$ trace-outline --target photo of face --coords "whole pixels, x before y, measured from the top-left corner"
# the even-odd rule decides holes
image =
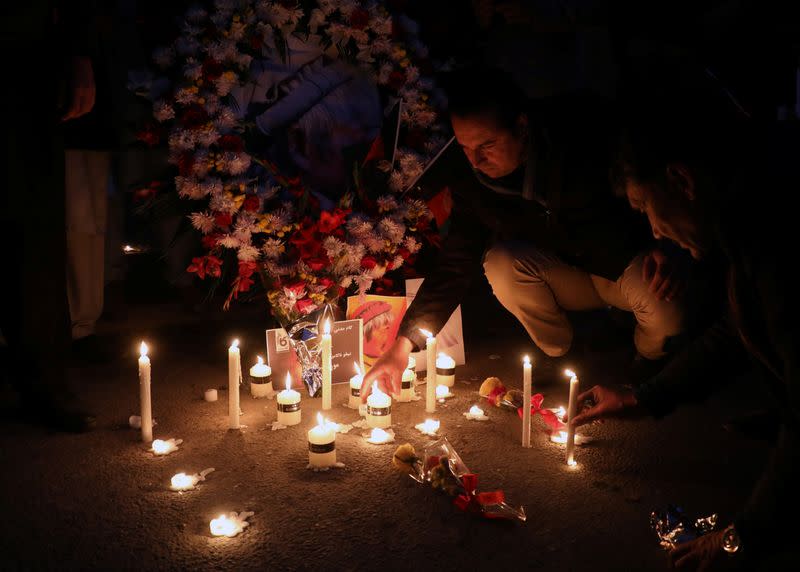
[[[397,325],[396,318],[391,306],[388,302],[373,299],[356,308],[352,315],[354,319],[362,318],[363,322],[364,342],[363,350],[366,357],[373,358],[380,357],[389,347],[394,340]]]

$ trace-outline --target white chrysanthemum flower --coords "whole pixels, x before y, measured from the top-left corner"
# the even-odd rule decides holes
[[[166,102],[162,100],[155,103],[153,113],[154,116],[157,121],[162,122],[173,119],[175,117],[175,113],[174,109],[171,105]]]
[[[366,248],[364,244],[358,243],[356,244],[348,244],[344,253],[339,261],[337,261],[338,266],[341,270],[340,274],[349,273],[354,274],[360,272],[361,262],[366,253]]]
[[[285,249],[284,242],[280,240],[273,238],[268,238],[262,246],[262,250],[265,256],[270,259],[275,259],[281,256]]]
[[[243,232],[250,233],[258,231],[258,216],[255,212],[243,211],[238,215],[234,228],[236,232]]]
[[[339,286],[346,289],[350,287],[353,283],[354,277],[349,275],[341,278],[339,282]]]
[[[391,211],[397,209],[399,205],[397,201],[393,196],[389,195],[384,195],[377,198],[377,204],[381,212]]]
[[[375,33],[380,36],[387,36],[391,35],[393,26],[391,15],[386,17],[380,17],[375,19],[372,23],[372,28]]]
[[[226,107],[220,109],[218,116],[214,120],[215,127],[222,133],[229,133],[236,125],[238,120],[234,111]]]
[[[333,236],[327,236],[322,240],[322,245],[325,250],[328,257],[332,259],[336,258],[346,250],[346,245],[344,242]]]
[[[240,243],[239,239],[229,234],[220,237],[217,244],[226,248],[239,248],[241,244]]]
[[[292,215],[290,211],[284,207],[279,209],[272,213],[272,217],[271,226],[274,228],[279,229],[287,226],[291,223]]]
[[[259,249],[254,246],[250,244],[246,244],[239,247],[237,258],[241,261],[245,261],[254,262],[259,259],[260,253]]]
[[[251,162],[251,156],[246,153],[225,153],[222,160],[225,162],[227,169],[232,175],[239,175],[244,173],[249,169]]]
[[[215,224],[214,218],[208,212],[196,212],[189,215],[192,225],[203,234],[207,234],[214,230]]]
[[[205,178],[209,171],[208,152],[205,150],[198,150],[194,156],[194,160],[192,164],[191,173],[199,179]]]
[[[160,69],[167,69],[174,63],[175,53],[171,47],[160,47],[153,51],[153,61]]]
[[[404,240],[404,245],[407,250],[413,254],[418,252],[421,248],[421,244],[415,237],[411,236],[407,236]]]
[[[369,43],[369,47],[373,55],[385,55],[390,53],[391,49],[391,42],[388,38],[380,37],[374,39]]]
[[[391,173],[388,184],[390,189],[396,192],[402,192],[405,188],[405,179],[403,175],[400,171],[396,170]]]
[[[198,54],[202,46],[200,42],[194,37],[179,36],[175,42],[175,49],[177,53],[183,56],[193,56]]]
[[[372,233],[364,236],[362,239],[364,245],[367,250],[372,253],[377,253],[382,251],[384,247],[384,240],[376,234]]]
[[[384,85],[388,83],[391,74],[394,68],[391,63],[386,62],[381,65],[377,77],[377,82],[382,85]]]
[[[385,217],[379,222],[378,227],[379,232],[385,239],[390,241],[393,244],[398,244],[403,240],[406,230],[405,225],[388,217]]]
[[[356,214],[350,217],[346,224],[348,230],[353,236],[358,237],[364,236],[370,233],[373,228],[373,224],[367,219],[361,215]]]
[[[193,131],[187,130],[176,130],[171,133],[168,139],[168,144],[171,150],[185,151],[194,149],[196,145],[196,139]]]
[[[185,78],[192,81],[196,81],[202,78],[202,65],[194,59],[190,58],[186,63],[183,68],[183,74]]]
[[[208,16],[208,12],[200,6],[192,6],[186,13],[186,20],[194,24],[198,24],[204,21]]]
[[[176,92],[175,97],[176,102],[182,105],[188,105],[193,103],[198,100],[198,96],[195,90],[190,88],[181,88]]]
[[[412,113],[414,108],[419,105],[421,95],[418,89],[408,87],[409,84],[407,83],[405,88],[401,90],[400,94],[403,100],[404,106],[407,106],[412,109]]]
[[[215,143],[220,137],[220,133],[212,126],[206,126],[196,131],[197,139],[199,144],[205,147],[209,147]]]
[[[405,262],[402,256],[398,255],[393,259],[393,270],[395,270],[401,267],[404,263]]]
[[[429,109],[420,109],[419,111],[415,111],[410,120],[410,124],[425,128],[430,127],[436,120],[436,114],[433,110]]]
[[[181,198],[198,199],[203,197],[202,190],[197,180],[193,178],[180,176],[176,176],[174,179],[175,186],[178,193]]]
[[[367,273],[361,274],[355,277],[354,281],[357,287],[359,296],[364,296],[368,290],[372,287],[373,280]]]
[[[239,81],[237,75],[230,70],[225,72],[213,82],[216,88],[216,92],[219,96],[223,97],[229,94],[232,89],[238,85]]]
[[[405,70],[406,74],[406,82],[414,84],[420,77],[419,68],[413,65],[409,65]]]
[[[206,193],[212,195],[212,201],[217,197],[222,197],[225,201],[221,207],[223,208],[218,208],[212,205],[212,210],[222,212],[226,212],[231,213],[236,212],[236,207],[232,200],[228,198],[227,194],[223,192],[223,183],[219,178],[214,177],[203,180],[201,184]]]

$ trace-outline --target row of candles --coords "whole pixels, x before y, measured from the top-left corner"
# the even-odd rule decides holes
[[[434,372],[437,383],[427,382],[425,411],[432,414],[436,409],[436,401],[450,395],[449,388],[455,384],[455,361],[445,354],[437,354],[437,342],[432,333],[422,329],[426,337],[427,373]],[[151,364],[146,343],[142,342],[140,348],[139,369],[142,440],[151,444],[155,454],[166,454],[176,449],[181,440],[153,440],[153,426],[151,402]],[[314,468],[326,468],[336,464],[335,439],[338,425],[317,414],[318,423],[307,432],[309,465]],[[388,442],[390,436],[384,431],[391,426],[391,398],[374,383],[366,407],[366,425],[372,428],[370,443]],[[229,396],[229,428],[240,429],[240,385],[242,381],[241,358],[238,340],[234,340],[228,350]],[[301,423],[301,394],[291,388],[291,376],[287,373],[286,388],[276,395],[277,422],[289,427]],[[331,347],[330,324],[326,321],[321,340],[322,368],[322,410],[331,409]],[[532,364],[526,355],[523,360],[523,403],[522,447],[530,447],[531,418]],[[408,366],[402,375],[400,401],[410,401],[414,394],[413,384],[416,379],[414,358],[409,358]],[[356,374],[350,380],[349,406],[360,408],[363,376],[356,363]],[[578,378],[574,372],[567,370],[570,381],[568,419],[572,419],[577,412]],[[191,476],[180,473],[172,477],[173,490],[187,490],[204,478],[204,474]],[[251,378],[262,382],[254,384],[271,387],[271,382],[263,384],[263,379],[271,379],[271,369],[260,359],[250,370]],[[565,436],[567,464],[573,468],[576,464],[574,457],[575,434],[573,425],[569,425]],[[233,523],[223,514],[211,524],[212,535],[229,535]],[[425,434],[436,435],[440,422],[429,419],[416,427]],[[484,411],[474,405],[466,415],[470,419],[485,420]]]

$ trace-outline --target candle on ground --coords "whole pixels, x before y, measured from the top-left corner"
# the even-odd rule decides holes
[[[565,374],[570,377],[570,384],[567,422],[571,421],[577,415],[577,398],[579,386],[579,380],[576,374],[570,370],[566,370]],[[569,466],[575,465],[574,455],[575,437],[575,427],[570,424],[567,428],[566,457],[566,461]]]
[[[266,365],[262,357],[257,355],[257,363],[249,369],[251,395],[255,398],[260,398],[269,396],[273,391],[271,376],[272,371],[270,366]]]
[[[419,329],[426,337],[427,366],[426,377],[426,412],[431,413],[435,412],[436,408],[435,388],[436,372],[436,354],[437,342],[435,337],[432,332],[423,329]]]
[[[392,433],[388,432],[381,428],[373,428],[367,441],[372,444],[383,444],[391,442],[395,439]]]
[[[363,383],[363,375],[359,366],[358,363],[354,362],[354,367],[356,374],[350,378],[350,392],[348,402],[349,407],[357,410],[361,404],[361,396],[360,398],[361,387]]]
[[[174,475],[171,479],[171,489],[178,491],[184,491],[192,489],[196,485],[196,480],[194,476],[187,475],[182,472]]]
[[[448,387],[453,387],[455,382],[455,360],[451,357],[444,353],[439,353],[436,360],[436,374],[437,384],[444,385]]]
[[[374,382],[372,391],[367,400],[366,422],[368,427],[377,428],[387,428],[391,426],[391,400],[390,396],[380,390],[376,381]]]
[[[182,443],[182,439],[170,439],[166,440],[156,439],[151,443],[151,451],[156,455],[166,455],[177,450],[178,449],[178,445]]]
[[[299,424],[301,420],[301,394],[291,388],[291,377],[287,371],[286,382],[286,389],[278,393],[276,400],[277,404],[277,421],[286,426],[290,426]]]
[[[322,379],[322,409],[327,410],[331,409],[332,377],[332,342],[330,330],[330,320],[326,319],[324,323],[323,333],[321,339]]]
[[[138,368],[140,388],[141,431],[142,440],[149,443],[153,441],[153,436],[152,429],[153,425],[152,420],[151,395],[151,363],[149,357],[147,356],[148,348],[143,340],[140,347],[140,357],[138,363]]]
[[[415,378],[414,371],[407,369],[402,373],[400,400],[403,401],[411,401],[414,396],[414,390],[413,385]]]
[[[324,420],[321,413],[317,413],[318,424],[308,431],[309,466],[317,468],[324,468],[332,466],[336,464],[336,451],[335,446],[336,430],[334,424],[328,423]]]
[[[444,385],[436,385],[436,399],[443,403],[446,398],[454,397],[450,391],[448,386]]]
[[[523,413],[522,436],[522,447],[531,447],[530,437],[531,425],[531,396],[532,388],[531,365],[530,358],[526,355],[523,360]]]
[[[473,405],[467,413],[466,411],[463,415],[468,419],[472,420],[483,421],[488,420],[488,416],[486,416],[484,411],[479,407],[477,405]]]
[[[218,518],[210,520],[210,531],[213,536],[221,536],[232,537],[242,532],[244,528],[248,526],[247,518],[253,515],[253,512],[247,512],[222,514]]]
[[[415,428],[424,434],[431,436],[435,436],[440,428],[440,420],[427,419],[422,423],[415,425]]]
[[[216,402],[218,398],[218,393],[217,389],[207,389],[204,393],[204,398],[206,402]]]
[[[240,395],[239,388],[241,377],[241,367],[239,343],[238,339],[235,339],[229,348],[228,353],[228,364],[229,382],[228,386],[229,392],[229,429],[240,429]]]

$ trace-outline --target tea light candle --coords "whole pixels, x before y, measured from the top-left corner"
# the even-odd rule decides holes
[[[239,513],[231,512],[226,515],[222,513],[218,518],[210,520],[210,531],[213,536],[220,536],[233,537],[240,533],[249,525],[248,518],[255,513],[247,511]]]
[[[551,442],[561,444],[565,444],[567,441],[567,431],[559,431],[553,433],[550,438]]]
[[[468,412],[466,412],[463,414],[467,419],[479,421],[483,421],[488,420],[488,416],[486,416],[484,411],[479,407],[477,405],[473,405]]]
[[[373,428],[367,441],[372,444],[384,444],[389,443],[394,441],[394,437],[392,433],[388,432],[381,428]]]
[[[377,382],[374,382],[372,391],[367,400],[366,422],[368,427],[377,428],[387,428],[391,426],[391,397],[379,389]]]
[[[273,389],[271,377],[272,371],[270,366],[266,365],[262,357],[257,355],[257,363],[251,367],[249,371],[250,379],[250,387],[252,398],[260,398],[267,397],[273,393]]]
[[[147,356],[148,348],[143,340],[140,347],[140,357],[138,363],[138,368],[140,388],[141,429],[142,441],[148,443],[153,441],[152,427],[151,388],[151,363],[149,357]]]
[[[330,423],[326,423],[320,412],[317,415],[318,424],[308,431],[309,466],[317,468],[324,468],[332,466],[336,463],[336,451],[335,446],[336,432],[335,425]]]
[[[354,362],[354,367],[356,374],[350,378],[350,392],[348,400],[348,406],[354,409],[358,409],[361,404],[360,390],[363,383],[363,375],[359,366],[358,363]]]
[[[425,435],[436,436],[440,427],[440,420],[427,419],[422,423],[415,425],[415,428]]]
[[[301,394],[291,388],[291,377],[287,371],[286,382],[286,389],[278,393],[276,401],[277,403],[277,421],[286,426],[291,426],[299,424],[301,420]]]
[[[431,413],[435,412],[436,408],[435,392],[436,368],[436,354],[437,342],[435,337],[429,330],[419,329],[426,337],[426,354],[427,360],[426,383],[426,412]]]
[[[324,323],[323,333],[320,342],[321,350],[322,372],[322,410],[331,410],[332,378],[332,342],[330,330],[330,320],[326,319]]]
[[[523,412],[522,435],[522,446],[528,448],[531,446],[531,394],[532,390],[531,365],[530,358],[526,355],[523,360]]]
[[[229,429],[240,429],[240,394],[239,389],[241,378],[241,367],[239,343],[238,339],[233,341],[228,351],[229,395]]]
[[[218,399],[218,393],[217,389],[209,389],[204,392],[204,398],[206,402],[216,402]]]
[[[449,387],[453,387],[455,382],[455,360],[451,357],[444,353],[439,353],[436,360],[436,374],[437,384]]]
[[[185,491],[194,488],[196,481],[194,477],[181,472],[182,473],[178,473],[171,478],[171,489],[178,491]]]
[[[448,386],[444,385],[438,385],[436,388],[436,396],[438,401],[443,403],[446,398],[454,397],[454,396],[450,391]]]
[[[401,386],[400,401],[411,401],[414,397],[414,389],[413,384],[415,380],[415,373],[410,369],[405,369],[401,379]]]
[[[572,370],[565,370],[565,374],[570,377],[570,385],[568,409],[568,421],[572,421],[577,413],[577,398],[579,386],[579,381],[577,376]],[[568,466],[574,466],[576,463],[574,459],[575,435],[575,427],[569,424],[567,430],[566,453],[566,461]]]
[[[157,439],[152,442],[151,450],[154,454],[159,456],[168,454],[177,450],[180,443],[182,443],[182,439],[171,439],[165,440]]]

